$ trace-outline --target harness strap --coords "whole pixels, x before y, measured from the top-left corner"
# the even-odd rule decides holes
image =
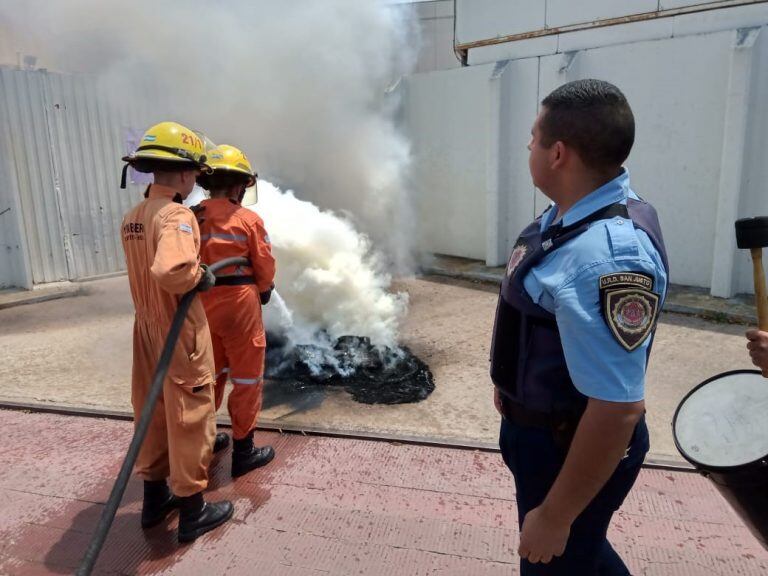
[[[542,235],[542,241],[555,240],[586,225],[599,220],[610,219],[619,216],[629,219],[628,209],[625,204],[614,203],[603,208],[574,223],[567,226],[562,226],[562,223],[554,224],[549,227]]]
[[[235,276],[232,275],[228,276],[219,276],[216,280],[215,287],[222,286],[230,286],[251,285],[255,285],[256,283],[255,279],[251,276]]]

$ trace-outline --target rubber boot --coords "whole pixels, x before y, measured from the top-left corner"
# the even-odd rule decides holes
[[[229,437],[226,433],[222,432],[216,434],[215,440],[213,448],[213,452],[214,454],[226,449],[229,444]]]
[[[208,502],[204,500],[202,492],[190,496],[181,498],[180,513],[178,533],[178,541],[182,543],[191,542],[203,534],[221,525],[232,517],[234,509],[233,505],[230,501]]]
[[[147,529],[157,525],[163,521],[173,510],[179,507],[179,499],[172,494],[165,479],[157,481],[144,481],[144,495],[141,518],[141,522],[142,528]]]
[[[267,464],[272,461],[275,455],[275,450],[270,446],[260,447],[255,447],[253,443],[253,430],[245,438],[233,440],[232,465],[231,477],[238,477]]]

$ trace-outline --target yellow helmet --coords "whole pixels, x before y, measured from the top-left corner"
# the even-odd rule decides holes
[[[234,146],[226,145],[221,145],[211,150],[210,149],[207,159],[207,163],[210,168],[210,172],[198,178],[198,183],[205,188],[209,190],[212,180],[218,174],[241,174],[247,177],[246,187],[250,187],[254,185],[256,181],[257,175],[253,170],[249,161],[242,151]]]
[[[141,164],[147,160],[154,163],[166,164],[170,167],[183,167],[187,165],[191,168],[206,170],[211,169],[206,162],[206,145],[211,142],[202,134],[175,122],[162,122],[151,127],[145,132],[137,149],[121,159],[127,163],[123,170],[121,187],[125,188],[126,169],[130,165],[143,172]]]
[[[257,175],[253,170],[249,160],[241,150],[233,146],[227,145],[221,145],[210,151],[209,159],[208,163],[214,174],[219,170],[242,173],[250,177],[252,180],[248,186],[252,186]]]

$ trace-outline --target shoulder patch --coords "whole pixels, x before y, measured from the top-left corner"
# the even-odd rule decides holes
[[[602,312],[607,325],[614,337],[625,350],[632,351],[641,345],[653,331],[659,310],[659,296],[652,291],[654,282],[652,277],[646,274],[631,272],[621,272],[600,276],[599,281],[599,287]]]
[[[187,234],[192,234],[193,230],[192,226],[186,223],[180,223],[178,229],[182,232],[189,233]]]
[[[519,243],[513,249],[508,263],[506,272],[508,277],[511,277],[515,270],[524,259],[528,251],[528,246],[523,243]]]

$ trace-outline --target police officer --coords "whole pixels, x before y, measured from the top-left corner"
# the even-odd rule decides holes
[[[662,236],[655,210],[631,190],[628,172],[622,167],[634,142],[634,116],[622,92],[610,83],[591,79],[566,83],[545,98],[532,130],[529,164],[534,184],[552,201],[552,206],[522,232],[513,249],[500,292],[491,351],[491,376],[495,386],[495,404],[502,416],[500,436],[501,453],[515,480],[520,530],[521,575],[567,575],[630,574],[605,537],[610,521],[634,483],[650,444],[644,417],[644,378],[657,318],[666,292],[668,269]]]

